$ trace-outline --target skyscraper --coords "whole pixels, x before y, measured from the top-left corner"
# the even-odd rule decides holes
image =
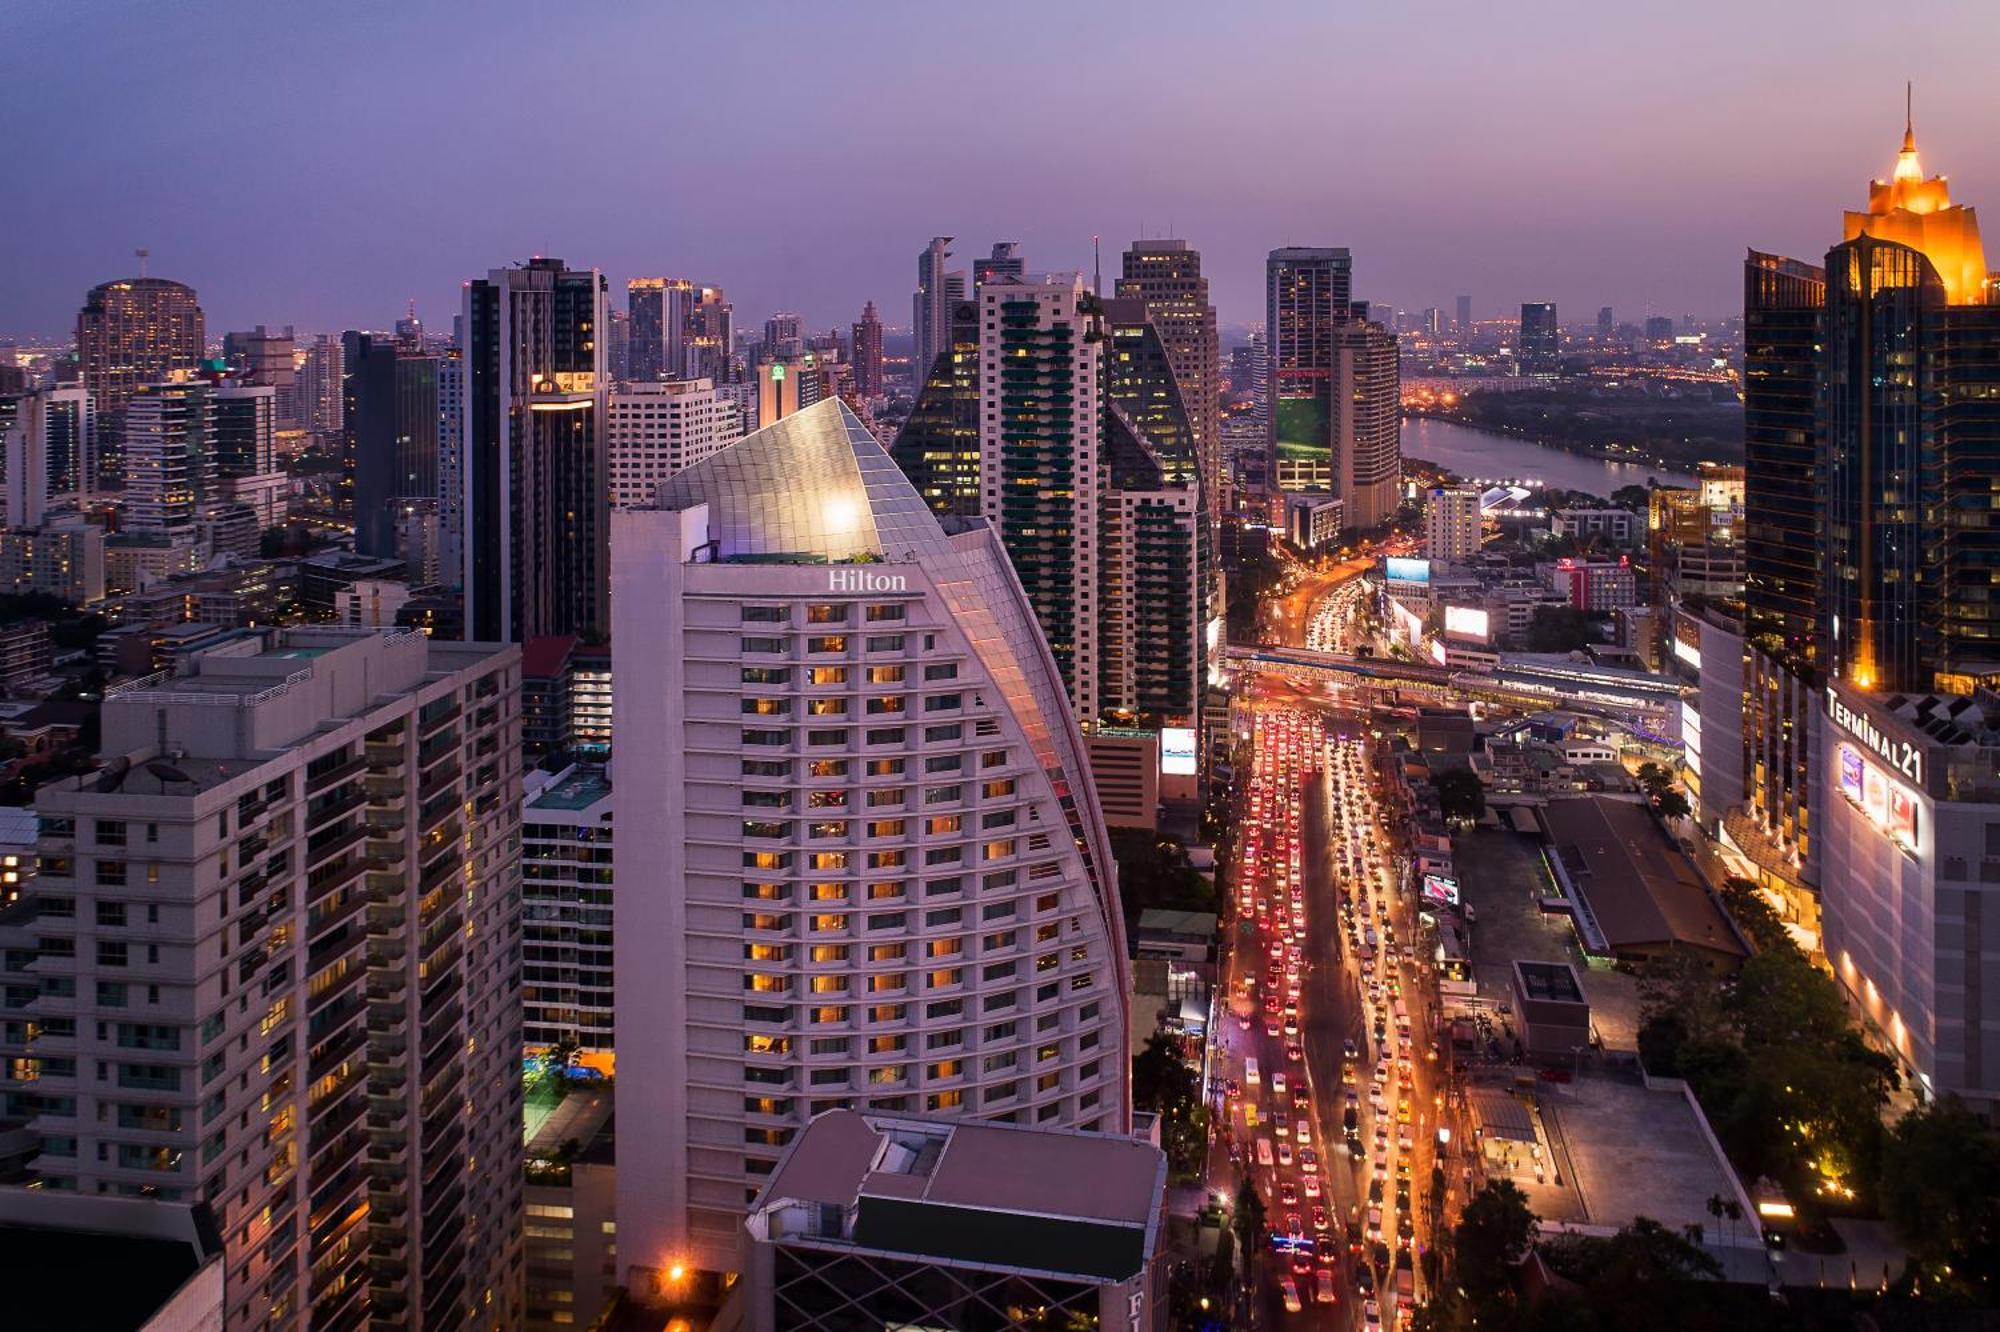
[[[1351,256],[1346,248],[1291,248],[1273,250],[1267,260],[1266,360],[1267,364],[1268,435],[1276,485],[1285,490],[1331,490],[1333,466],[1332,346],[1334,329],[1351,318]]]
[[[1334,446],[1332,493],[1343,501],[1345,526],[1366,530],[1390,520],[1398,507],[1397,487],[1401,476],[1400,433],[1400,377],[1397,337],[1377,322],[1355,319],[1340,324],[1331,335],[1332,431]]]
[[[521,266],[499,269],[467,284],[461,335],[466,381],[464,578],[468,637],[477,640],[513,641],[557,633],[601,634],[605,626],[605,522],[609,490],[601,416],[606,379],[606,350],[598,337],[608,314],[608,284],[596,270],[570,270],[557,258],[536,258]]]
[[[462,583],[464,564],[465,471],[461,462],[465,443],[464,415],[466,386],[462,351],[455,346],[439,358],[437,375],[439,412],[437,427],[438,488],[438,560],[441,580],[446,586],[457,587]]]
[[[276,333],[260,324],[250,331],[225,333],[223,350],[224,358],[246,385],[273,387],[277,429],[297,430],[301,425],[297,391],[297,376],[294,357],[296,338],[290,325]]]
[[[192,544],[198,519],[215,488],[214,455],[209,443],[209,402],[212,386],[200,380],[141,385],[126,401],[123,529],[137,535],[162,538],[177,544]]]
[[[980,338],[978,303],[963,299],[951,304],[951,352],[933,362],[928,376],[919,376],[914,407],[894,441],[891,456],[936,515],[976,516],[982,512],[980,481]]]
[[[778,359],[798,356],[804,349],[803,316],[793,312],[780,312],[769,317],[765,322],[764,337],[764,354],[766,359]]]
[[[1521,370],[1528,374],[1553,374],[1560,366],[1559,333],[1555,304],[1546,302],[1530,302],[1521,304],[1518,354]]]
[[[684,338],[694,285],[686,280],[655,277],[635,277],[628,280],[628,317],[627,376],[631,381],[644,382],[680,373],[676,360]]]
[[[1608,338],[1613,335],[1616,326],[1613,307],[1607,305],[1599,308],[1596,325],[1598,335],[1602,338]]]
[[[1182,240],[1134,241],[1124,253],[1117,295],[1139,299],[1166,349],[1193,427],[1193,445],[1208,510],[1217,516],[1223,504],[1224,469],[1220,441],[1219,347],[1215,311],[1209,299],[1208,282],[1202,273],[1200,253]]]
[[[1469,295],[1460,294],[1456,299],[1455,329],[1462,344],[1470,342],[1473,332],[1472,299]]]
[[[735,405],[720,396],[708,379],[631,382],[611,392],[607,409],[610,491],[613,507],[650,506],[660,483],[735,441],[742,434]]]
[[[350,331],[343,336],[345,450],[351,471],[356,552],[383,557],[394,555],[397,518],[402,501],[438,497],[439,358],[411,350],[408,341],[373,333]]]
[[[50,1193],[117,1193],[208,1204],[224,1249],[227,1328],[476,1328],[520,1326],[522,1217],[518,652],[514,648],[429,641],[417,631],[372,632],[289,628],[193,658],[176,677],[113,691],[102,701],[102,769],[42,785],[38,892],[0,912],[0,1006],[8,1033],[36,1029],[35,1055],[0,1062],[0,1114],[40,1143],[27,1168]],[[49,1021],[44,994],[68,995],[63,1022]]]
[[[647,1126],[618,1157],[618,1229],[623,1274],[642,1284],[672,1262],[698,1269],[734,1269],[745,1206],[793,1136],[826,1109],[870,1109],[1122,1131],[1129,1122],[1122,924],[1107,836],[1061,681],[995,531],[979,524],[949,534],[842,402],[808,407],[678,475],[655,508],[613,514],[619,863],[649,865],[675,892],[620,894],[614,944],[620,1018],[617,1053],[621,1121]],[[1030,304],[1038,287],[987,288],[1001,306]]]
[[[1098,640],[1099,591],[1095,536],[1102,485],[1101,343],[1093,326],[1090,295],[1081,274],[1032,282],[1000,278],[979,289],[981,513],[994,525],[1021,581],[1080,721],[1094,723],[1100,714]]]
[[[935,237],[918,257],[918,279],[913,301],[913,377],[920,386],[938,357],[949,349],[951,303],[964,297],[964,274],[948,272],[945,266],[951,255],[948,247],[953,237]]]
[[[989,257],[974,259],[972,272],[975,288],[999,278],[1026,278],[1025,257],[1020,254],[1019,242],[997,242],[992,245]]]
[[[195,372],[204,354],[205,333],[203,315],[193,288],[165,279],[141,277],[105,283],[91,289],[76,321],[81,384],[94,395],[100,436],[99,461],[102,481],[116,489],[124,477],[122,446],[125,404],[142,385],[160,383]]]
[[[5,440],[5,521],[9,527],[28,528],[39,526],[53,504],[74,503],[89,494],[94,470],[91,464],[96,442],[92,397],[86,390],[75,386],[47,388],[25,394],[0,397],[0,438]]]
[[[344,426],[342,411],[344,371],[341,361],[342,343],[338,335],[318,334],[309,345],[297,374],[295,390],[301,427],[323,437],[340,434]]]
[[[882,338],[882,325],[871,300],[865,304],[861,320],[852,326],[851,331],[855,394],[863,400],[879,399],[884,393]]]

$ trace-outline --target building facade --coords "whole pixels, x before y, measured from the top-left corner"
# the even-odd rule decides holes
[[[1205,503],[1212,516],[1225,510],[1223,457],[1221,452],[1219,345],[1215,310],[1209,299],[1208,279],[1202,273],[1201,254],[1182,239],[1134,241],[1122,255],[1122,273],[1116,288],[1119,296],[1143,301],[1146,316],[1162,340],[1190,418]]]
[[[849,1108],[1125,1132],[1128,1123],[1123,930],[1109,845],[1063,681],[1001,542],[984,523],[943,527],[846,405],[832,400],[756,433],[671,480],[655,509],[613,513],[619,864],[647,868],[623,873],[614,945],[623,1027],[618,1047],[620,1119],[648,1125],[642,1152],[628,1133],[618,1169],[620,1262],[635,1290],[664,1278],[667,1265],[735,1271],[742,1217],[790,1142],[822,1111]],[[1010,317],[1039,327],[1039,304]],[[679,891],[644,891],[646,875]]]
[[[1447,563],[1462,562],[1474,558],[1480,550],[1482,524],[1480,492],[1476,487],[1440,486],[1430,488],[1425,494],[1424,513],[1425,553],[1428,559]]]
[[[196,372],[204,355],[205,329],[203,313],[192,288],[170,280],[138,276],[92,287],[78,316],[76,334],[81,385],[93,395],[99,430],[98,460],[103,483],[115,489],[122,480],[122,437],[126,402],[144,385],[166,382]]]
[[[734,404],[721,396],[706,378],[622,384],[607,397],[607,418],[611,504],[616,507],[650,504],[660,482],[721,449],[740,436],[740,419]]]
[[[520,1320],[520,1165],[517,652],[507,646],[433,643],[412,630],[386,634],[292,629],[193,656],[178,675],[113,691],[103,702],[104,769],[41,788],[41,873],[34,893],[0,916],[8,1048],[0,1105],[42,1140],[31,1170],[43,1189],[207,1202],[225,1239],[227,1328],[514,1328]]]

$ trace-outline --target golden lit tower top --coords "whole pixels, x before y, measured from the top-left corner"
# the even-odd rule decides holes
[[[1940,275],[1950,304],[1985,304],[1992,292],[1974,208],[1950,203],[1947,177],[1924,178],[1909,116],[1906,89],[1906,133],[1890,181],[1871,180],[1866,212],[1844,212],[1844,241],[1864,234],[1903,245],[1922,253]]]

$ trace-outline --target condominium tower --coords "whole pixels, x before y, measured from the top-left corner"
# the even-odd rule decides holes
[[[227,1329],[514,1328],[521,1311],[518,654],[512,647],[434,642],[417,633],[290,628],[194,656],[179,675],[111,691],[102,703],[103,768],[40,788],[40,874],[33,892],[0,913],[0,1004],[5,1010],[0,1112],[40,1140],[28,1167],[41,1189],[206,1202],[223,1237]]]
[[[1127,1129],[1126,966],[1114,865],[1063,682],[997,533],[978,520],[941,523],[843,402],[810,406],[682,473],[663,487],[659,507],[613,512],[620,885],[617,926],[619,1119],[644,1131],[621,1142],[617,1225],[624,1276],[643,1284],[672,1266],[735,1270],[744,1211],[796,1133],[827,1109],[876,1110],[1121,1131]]]
[[[164,382],[194,373],[204,354],[205,332],[203,314],[192,288],[166,279],[139,277],[105,283],[91,289],[78,316],[76,333],[81,383],[94,397],[100,437],[98,460],[104,482],[115,487],[124,477],[122,447],[125,404],[142,385]]]
[[[636,381],[618,386],[609,396],[607,407],[610,501],[615,507],[651,504],[659,483],[733,442],[741,434],[739,414],[734,404],[718,394],[712,382],[706,379],[658,381]]]
[[[1178,238],[1133,242],[1124,253],[1117,295],[1142,300],[1147,316],[1163,342],[1193,427],[1193,445],[1210,513],[1221,511],[1224,469],[1220,443],[1219,346],[1215,310],[1209,299],[1208,282],[1201,270],[1201,253]]]

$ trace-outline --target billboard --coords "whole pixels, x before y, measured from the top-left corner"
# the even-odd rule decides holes
[[[1444,631],[1449,636],[1475,639],[1483,643],[1490,640],[1490,622],[1488,613],[1483,609],[1475,607],[1460,607],[1447,605],[1444,610]]]
[[[1385,578],[1391,582],[1429,584],[1432,566],[1427,559],[1391,556],[1385,558]]]
[[[1165,727],[1160,731],[1160,770],[1163,775],[1194,776],[1197,772],[1196,732],[1191,728]]]
[[[1836,779],[1839,792],[1881,832],[1907,852],[1914,853],[1917,848],[1918,807],[1915,792],[1893,779],[1855,746],[1843,743],[1839,746]]]
[[[1455,878],[1433,873],[1428,873],[1423,876],[1421,883],[1421,896],[1423,900],[1457,907],[1460,903],[1459,883]]]

